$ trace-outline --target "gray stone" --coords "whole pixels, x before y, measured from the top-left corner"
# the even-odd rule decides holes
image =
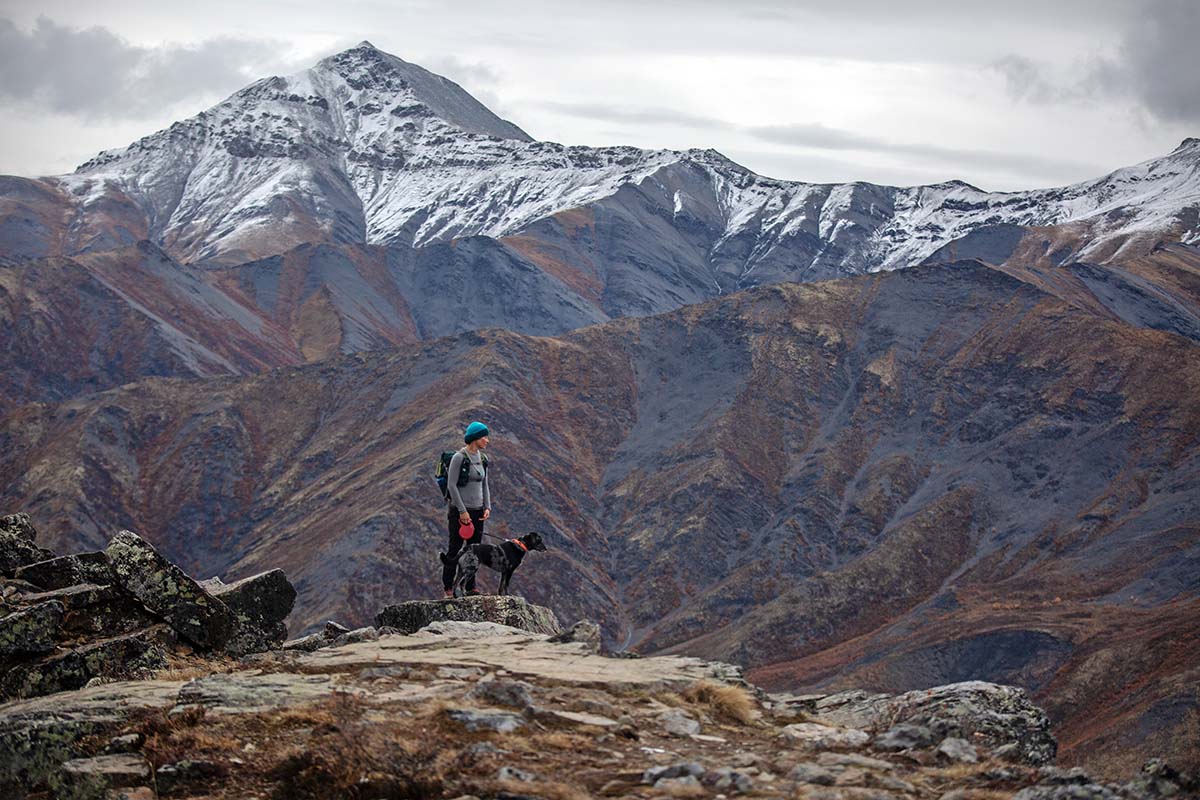
[[[64,614],[64,605],[57,601],[46,601],[17,611],[0,618],[0,655],[43,653],[50,652],[56,648],[55,640],[61,626]]]
[[[890,771],[895,769],[895,765],[890,762],[853,753],[824,752],[817,755],[817,761],[821,766],[828,767],[845,768],[849,767],[872,770]]]
[[[505,766],[498,769],[497,778],[502,781],[531,782],[536,780],[535,776],[531,773],[509,766]]]
[[[66,761],[50,783],[56,798],[63,800],[104,800],[111,790],[144,785],[151,779],[151,767],[142,756],[133,754],[115,754]]]
[[[121,530],[110,542],[106,550],[116,581],[149,609],[161,617],[186,639],[202,647],[219,648],[229,640],[235,630],[236,620],[232,612],[176,566],[165,559],[150,545],[133,532]]]
[[[664,730],[669,735],[684,737],[699,733],[701,728],[699,723],[686,713],[678,709],[669,709],[659,714],[658,719]]]
[[[237,617],[237,629],[224,649],[232,655],[242,655],[279,648],[287,638],[287,627],[284,621],[291,612],[296,596],[296,591],[282,570],[274,569],[228,584],[217,579],[201,582],[201,586],[226,605]]]
[[[568,629],[558,634],[551,636],[548,641],[555,643],[582,643],[588,652],[596,653],[600,652],[601,642],[600,627],[593,622],[586,620],[582,620],[577,622]]]
[[[723,767],[705,773],[701,780],[702,784],[716,791],[740,794],[752,791],[754,786],[752,777],[744,772],[738,771],[728,767]]]
[[[326,638],[330,640],[336,639],[339,636],[350,632],[350,629],[334,621],[330,620],[325,623],[322,629],[321,634]]]
[[[448,717],[464,725],[468,731],[491,730],[502,733],[509,733],[525,725],[521,716],[508,712],[478,711],[470,709],[452,709],[447,711]]]
[[[550,609],[528,603],[522,598],[514,596],[481,595],[472,597],[427,601],[411,601],[387,607],[378,614],[375,621],[377,627],[390,626],[406,633],[414,633],[433,622],[442,621],[492,622],[539,634],[554,635],[562,632],[558,620]]]
[[[1088,783],[1029,787],[1019,791],[1012,800],[1125,800],[1122,795],[1107,787],[1099,784]]]
[[[946,737],[939,745],[936,751],[937,754],[951,761],[966,763],[978,763],[978,754],[976,749],[971,743],[964,739],[956,737]]]
[[[652,785],[663,779],[670,779],[688,776],[699,779],[706,771],[703,765],[697,762],[679,762],[674,764],[651,767],[644,771],[642,777],[642,783]]]
[[[687,792],[703,788],[699,779],[691,775],[687,775],[679,777],[664,777],[655,782],[655,788],[671,793],[681,791]]]
[[[780,735],[792,745],[813,749],[838,748],[857,748],[865,746],[870,739],[869,735],[860,730],[835,727],[814,723],[794,723],[784,727]]]
[[[108,754],[131,753],[140,749],[144,743],[145,739],[144,735],[140,733],[131,733],[112,738],[104,750]]]
[[[1009,759],[1036,766],[1053,762],[1058,747],[1050,731],[1050,723],[1044,712],[1030,703],[1024,689],[980,681],[969,681],[918,690],[895,696],[862,692],[845,692],[820,698],[813,703],[814,712],[823,719],[837,724],[860,728],[886,729],[904,722],[929,728],[937,739],[956,737],[976,742]]]
[[[925,748],[934,744],[936,737],[930,729],[924,726],[902,723],[892,727],[872,740],[872,747],[879,750],[892,751]]]
[[[466,695],[470,699],[496,705],[507,706],[522,709],[530,708],[533,704],[532,695],[532,686],[526,682],[503,679],[492,679],[478,682]]]
[[[47,590],[60,589],[79,584],[111,584],[113,580],[107,557],[103,552],[91,552],[80,554],[62,556],[41,561],[16,569],[15,577],[26,580]]]
[[[379,635],[376,628],[370,626],[349,631],[338,636],[331,642],[330,646],[337,647],[357,643],[371,641],[375,641],[379,639]]]
[[[330,645],[331,640],[322,633],[314,633],[306,636],[284,642],[280,648],[286,651],[293,651],[312,652],[316,650]]]
[[[101,636],[108,637],[149,627],[161,621],[150,613],[137,600],[117,586],[86,583],[24,596],[27,603],[52,600],[62,602],[66,610],[62,626],[63,632],[76,636]]]
[[[156,784],[160,792],[171,793],[190,784],[207,782],[221,779],[228,774],[228,769],[223,765],[215,762],[200,760],[186,759],[175,763],[162,765],[156,771]]]
[[[836,776],[830,771],[818,765],[810,763],[799,763],[789,773],[789,778],[795,782],[827,786],[833,786],[836,781]]]

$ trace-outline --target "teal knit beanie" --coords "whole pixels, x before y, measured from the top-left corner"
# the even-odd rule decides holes
[[[478,439],[489,435],[489,430],[487,426],[481,422],[477,421],[472,421],[467,427],[464,433],[464,442],[468,444]]]

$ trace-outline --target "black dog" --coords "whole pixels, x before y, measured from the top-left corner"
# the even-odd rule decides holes
[[[505,595],[514,571],[519,566],[525,555],[529,550],[546,551],[541,534],[537,532],[531,532],[517,539],[507,540],[498,545],[478,543],[466,546],[459,554],[456,577],[453,586],[454,597],[462,596],[463,586],[473,578],[481,564],[501,574],[498,594]]]

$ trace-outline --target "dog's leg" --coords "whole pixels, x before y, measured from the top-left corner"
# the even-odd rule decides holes
[[[509,582],[513,574],[512,570],[506,569],[501,575],[498,591],[498,595],[507,595]]]

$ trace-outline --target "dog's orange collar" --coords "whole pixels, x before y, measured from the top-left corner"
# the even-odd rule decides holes
[[[518,539],[512,539],[507,541],[509,541],[519,547],[523,551],[528,552],[528,547],[523,542]]]

